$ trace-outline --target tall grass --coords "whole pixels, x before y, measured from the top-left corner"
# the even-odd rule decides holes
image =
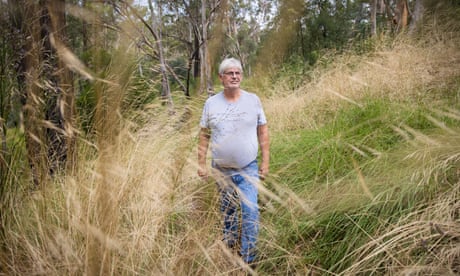
[[[12,178],[17,179],[3,232],[0,273],[11,275],[108,275],[242,275],[246,273],[268,275],[407,275],[453,275],[459,272],[460,220],[459,215],[460,115],[459,108],[460,66],[459,36],[451,36],[414,42],[402,36],[390,45],[384,44],[374,53],[366,57],[349,54],[337,58],[334,62],[311,73],[311,80],[293,90],[291,85],[281,82],[260,87],[247,82],[248,89],[261,94],[269,121],[272,141],[272,172],[261,188],[261,233],[259,241],[260,260],[257,271],[252,270],[222,244],[218,197],[214,182],[202,182],[197,176],[196,141],[200,111],[204,98],[198,98],[185,104],[187,111],[174,114],[158,112],[160,105],[147,106],[143,114],[132,114],[136,119],[113,117],[119,127],[107,144],[81,140],[78,174],[57,176],[45,190],[30,192],[20,170]],[[120,100],[129,89],[133,77],[123,63],[112,65],[106,75],[114,77],[110,82],[124,85],[104,87],[106,94],[117,93]],[[123,83],[116,77],[121,71],[124,77]]]
[[[458,273],[458,226],[458,155],[459,105],[458,34],[448,38],[436,33],[437,40],[410,41],[403,35],[391,44],[377,44],[377,51],[365,58],[350,54],[312,73],[313,80],[292,92],[290,83],[274,88],[276,92],[265,101],[271,124],[274,174],[270,184],[287,197],[293,191],[309,209],[280,204],[275,211],[276,215],[266,215],[267,235],[275,237],[276,245],[266,244],[266,256],[277,256],[276,261],[264,263],[265,271],[275,274],[313,272],[326,275],[409,274],[424,275],[429,274],[446,275]],[[447,61],[454,63],[445,67]]]

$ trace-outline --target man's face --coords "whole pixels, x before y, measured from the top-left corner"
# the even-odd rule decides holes
[[[239,88],[240,84],[242,79],[242,74],[238,68],[227,68],[219,77],[225,89],[226,88],[232,89]]]

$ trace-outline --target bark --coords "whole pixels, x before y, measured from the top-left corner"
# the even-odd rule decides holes
[[[378,0],[377,5],[377,14],[384,14],[385,12],[385,8],[386,8],[385,4],[385,0]]]
[[[200,17],[200,11],[198,5],[188,5],[184,3],[184,8],[188,16],[187,20],[188,22],[188,36],[189,56],[189,60],[187,78],[187,95],[189,92],[191,78],[195,79],[201,76],[201,64],[202,63],[201,56],[201,41],[202,43],[201,34],[200,23],[195,19]]]
[[[389,0],[383,0],[384,6],[385,8],[385,12],[388,24],[388,29],[392,31],[393,32],[397,23],[395,18],[394,11],[391,7]]]
[[[376,36],[377,32],[376,13],[377,15],[377,0],[372,0],[371,3],[371,36]]]
[[[200,54],[201,64],[201,69],[200,88],[199,93],[204,93],[205,91],[210,95],[214,94],[214,90],[211,75],[211,71],[210,67],[211,67],[209,54],[208,43],[208,35],[207,31],[208,25],[208,20],[206,14],[207,0],[201,0],[201,25],[202,29],[201,40]]]
[[[199,50],[199,48],[196,48],[191,54],[188,61],[187,73],[186,80],[186,93],[185,93],[188,99],[190,96],[190,86],[191,76],[193,73],[193,77],[196,77],[198,73],[195,68],[197,68],[196,64],[194,63],[199,62],[198,54]]]
[[[199,32],[197,30],[196,32],[192,32],[194,33],[193,40],[192,44],[193,44],[192,64],[193,68],[192,67],[193,74],[193,78],[197,79],[200,75],[201,65],[200,49],[201,49],[200,43],[200,39],[197,33]]]
[[[8,49],[8,44],[11,40],[11,34],[8,22],[10,18],[0,18],[0,28],[4,29],[5,35],[8,31],[8,35],[0,36],[0,145],[0,201],[2,195],[4,179],[6,179],[8,168],[7,161],[10,155],[7,144],[7,120],[9,116],[9,110],[11,110],[10,104],[10,95],[9,90],[11,89],[8,85],[8,74],[10,63]],[[8,9],[7,3],[0,2],[0,9]],[[9,16],[5,11],[0,12],[0,16],[7,17]],[[0,205],[1,207],[1,200]]]
[[[62,162],[65,158],[64,154],[65,150],[62,146],[64,144],[62,135],[58,132],[63,128],[63,122],[59,112],[59,108],[58,104],[59,98],[59,82],[55,71],[57,64],[57,59],[56,54],[50,43],[50,32],[52,28],[50,14],[46,2],[41,2],[41,12],[40,21],[42,50],[40,54],[41,56],[41,67],[44,69],[41,71],[40,78],[44,90],[45,112],[45,121],[43,122],[46,126],[45,131],[46,135],[45,146],[47,148],[49,167],[51,175],[60,170]]]
[[[59,82],[58,91],[58,100],[57,105],[58,109],[58,119],[63,121],[61,128],[63,131],[61,139],[63,140],[63,145],[59,146],[64,148],[65,152],[60,153],[65,156],[64,160],[67,170],[70,173],[74,172],[77,157],[76,144],[76,120],[75,93],[73,83],[73,76],[67,65],[64,63],[63,58],[59,57],[57,64],[56,73]],[[59,42],[53,45],[59,53],[61,50],[56,47],[63,47],[67,39],[66,34],[65,0],[55,0],[49,2],[48,8],[51,16],[54,39]]]
[[[25,85],[25,103],[23,107],[24,123],[24,129],[27,157],[30,166],[33,181],[36,186],[45,183],[48,175],[47,151],[44,127],[43,126],[45,105],[44,96],[44,91],[39,84],[41,63],[40,59],[42,48],[42,43],[41,30],[39,20],[43,9],[34,1],[21,1],[17,3],[22,9],[23,16],[22,29],[24,33],[25,40],[24,49],[25,54],[22,61],[23,65]]]
[[[14,8],[19,13],[21,31],[25,40],[23,47],[24,54],[20,66],[18,80],[22,89],[23,101],[24,130],[27,156],[31,169],[34,185],[44,185],[48,177],[64,169],[67,164],[72,168],[75,160],[75,103],[72,76],[62,60],[58,58],[56,44],[53,45],[51,38],[54,36],[57,41],[65,41],[65,23],[64,0],[49,1],[43,0],[38,2],[22,0],[17,2]],[[72,162],[67,163],[69,157]]]
[[[396,11],[396,19],[397,29],[398,31],[402,31],[406,29],[408,24],[409,14],[407,0],[398,0]]]
[[[245,68],[244,68],[247,63],[247,61],[242,51],[240,42],[238,38],[238,29],[237,22],[234,21],[238,19],[236,19],[232,17],[225,14],[222,16],[226,19],[225,20],[222,24],[222,25],[226,26],[226,35],[228,39],[232,42],[231,45],[232,46],[230,52],[232,54],[239,59],[243,67],[243,71],[245,71]],[[223,44],[226,41],[222,41]],[[225,32],[225,28],[223,31]]]
[[[160,72],[162,79],[162,90],[161,95],[162,101],[166,103],[170,107],[170,111],[172,111],[173,105],[170,88],[168,76],[167,66],[164,55],[164,51],[162,41],[162,26],[161,19],[162,15],[160,2],[156,1],[156,5],[158,8],[158,14],[156,19],[153,5],[152,0],[148,0],[149,7],[151,14],[151,20],[152,28],[156,34],[156,41],[155,41],[157,48],[159,59]]]
[[[413,33],[418,29],[422,22],[425,9],[424,4],[424,0],[416,0],[414,10],[412,15],[412,19],[409,26],[409,32],[412,33]]]

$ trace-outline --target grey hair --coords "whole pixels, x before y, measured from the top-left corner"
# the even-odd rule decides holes
[[[242,66],[240,61],[234,58],[225,58],[221,63],[219,67],[219,75],[221,75],[229,68],[238,68],[242,73]]]

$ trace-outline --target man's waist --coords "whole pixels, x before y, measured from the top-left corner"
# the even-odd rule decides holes
[[[257,162],[257,160],[254,160],[243,166],[237,166],[227,165],[223,164],[223,165],[216,163],[218,162],[213,162],[213,166],[218,169],[225,170],[243,170],[251,165],[255,162]]]

